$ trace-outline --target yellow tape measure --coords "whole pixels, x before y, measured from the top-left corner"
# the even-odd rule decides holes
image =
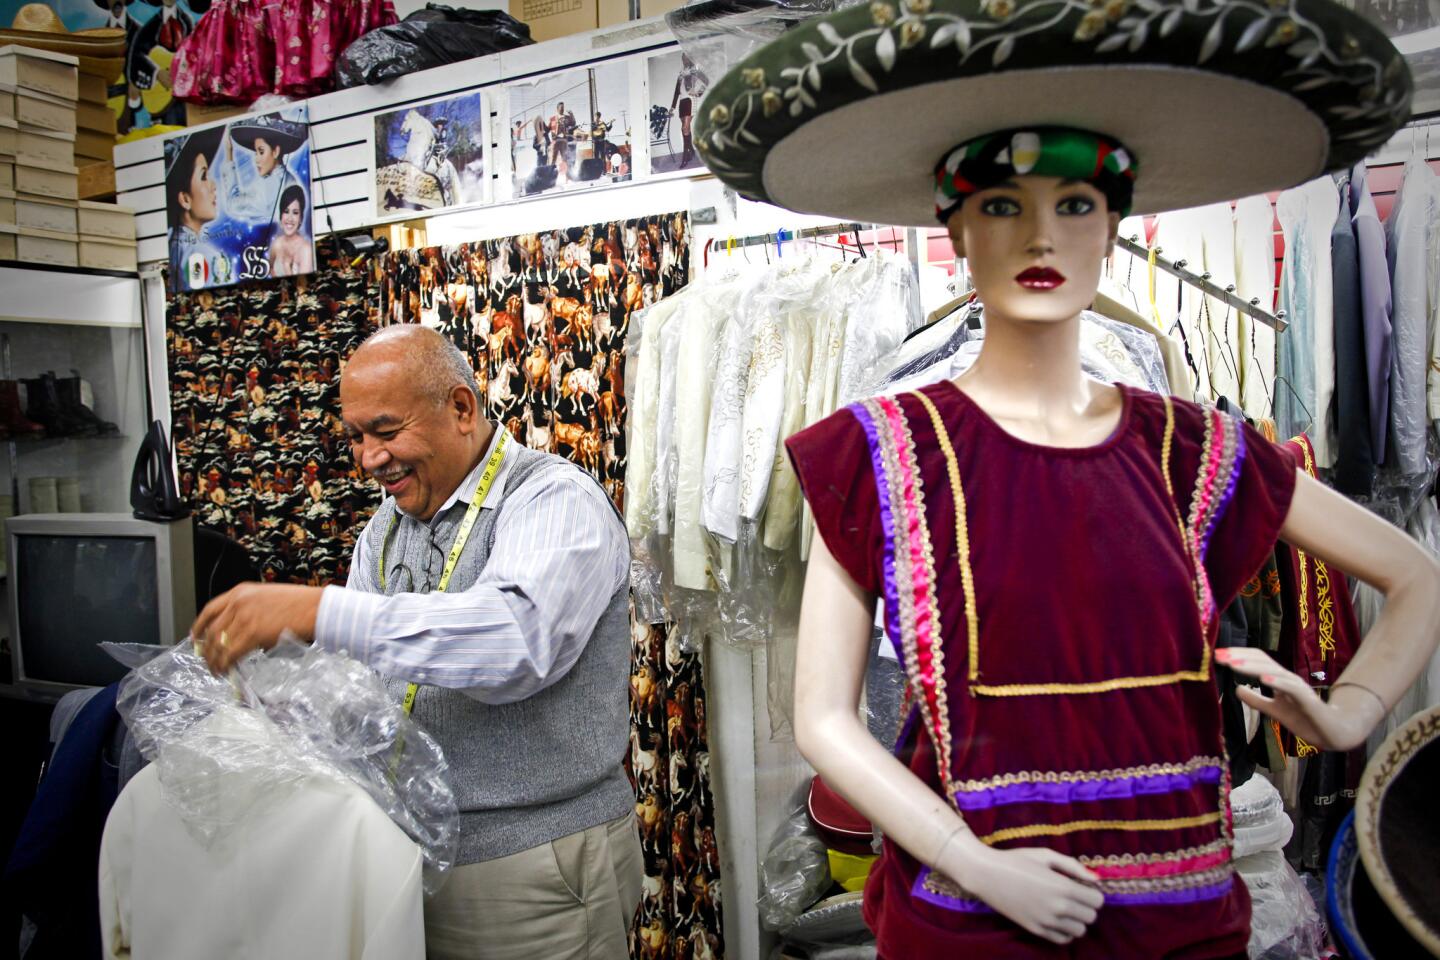
[[[464,548],[478,518],[480,510],[497,475],[510,439],[509,431],[502,427],[496,427],[501,431],[499,439],[481,474],[480,479],[448,555],[436,588],[437,592],[445,592]],[[386,586],[385,569],[385,557],[390,537],[397,523],[397,519],[393,517],[382,544],[379,557],[379,583],[383,593]],[[411,714],[420,685],[412,682],[408,684],[402,705],[407,716]]]

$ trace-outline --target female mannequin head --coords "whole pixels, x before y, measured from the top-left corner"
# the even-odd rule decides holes
[[[1010,179],[968,196],[945,222],[957,256],[966,258],[975,290],[992,320],[1026,323],[1054,323],[1072,319],[1094,301],[1103,261],[1115,244],[1121,213],[1109,208],[1104,193],[1086,181],[1049,176],[1024,175]]]
[[[967,258],[975,288],[991,317],[1018,322],[1058,322],[1073,319],[1094,300],[1102,262],[1114,245],[1120,219],[1129,211],[1137,165],[1123,145],[1108,137],[1075,129],[1051,127],[1004,131],[976,138],[951,150],[936,166],[936,214],[946,225],[958,256]]]

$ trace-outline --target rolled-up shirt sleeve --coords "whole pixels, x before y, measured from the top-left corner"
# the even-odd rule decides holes
[[[348,588],[325,587],[317,618],[315,645],[359,659],[385,675],[412,682],[460,690],[488,704],[523,700],[563,678],[577,661],[599,619],[628,576],[629,548],[624,529],[600,486],[574,468],[556,466],[524,482],[501,504],[493,548],[477,581],[465,592],[383,595],[374,591],[364,537],[355,550]]]

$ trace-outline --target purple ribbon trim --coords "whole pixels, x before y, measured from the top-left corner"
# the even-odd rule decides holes
[[[884,538],[883,569],[885,609],[885,620],[887,632],[901,664],[905,664],[905,654],[901,640],[898,613],[898,597],[895,573],[894,548],[895,525],[890,503],[889,478],[885,470],[877,426],[868,409],[861,403],[851,403],[846,408],[858,421],[866,434],[877,492],[877,497]]]
[[[1126,906],[1153,905],[1170,905],[1199,902],[1223,897],[1231,891],[1234,879],[1233,875],[1220,882],[1212,885],[1164,892],[1123,894],[1107,894],[1105,898],[1106,905]]]
[[[1217,899],[1226,895],[1232,890],[1234,878],[1230,876],[1218,883],[1206,886],[1170,891],[1148,893],[1110,894],[1105,895],[1105,906],[1177,905]],[[952,911],[978,914],[995,912],[990,906],[977,899],[952,897],[933,892],[925,888],[924,884],[931,871],[930,867],[922,867],[911,890],[912,897]]]
[[[956,793],[956,804],[962,810],[981,810],[1013,803],[1064,803],[1100,801],[1185,791],[1199,784],[1214,784],[1219,782],[1221,774],[1220,766],[1206,766],[1190,772],[1066,782],[1033,782],[1012,784],[981,790]]]

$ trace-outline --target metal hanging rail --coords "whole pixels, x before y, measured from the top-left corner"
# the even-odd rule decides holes
[[[1155,262],[1156,267],[1199,289],[1207,295],[1222,301],[1237,311],[1250,316],[1271,327],[1278,333],[1286,330],[1288,325],[1283,311],[1272,313],[1259,305],[1259,299],[1244,300],[1235,293],[1235,286],[1231,285],[1223,288],[1211,281],[1209,273],[1197,274],[1187,269],[1185,260],[1171,262],[1160,255],[1163,251],[1157,247]],[[1138,242],[1138,237],[1118,237],[1116,245],[1142,260],[1149,260],[1150,250]]]

